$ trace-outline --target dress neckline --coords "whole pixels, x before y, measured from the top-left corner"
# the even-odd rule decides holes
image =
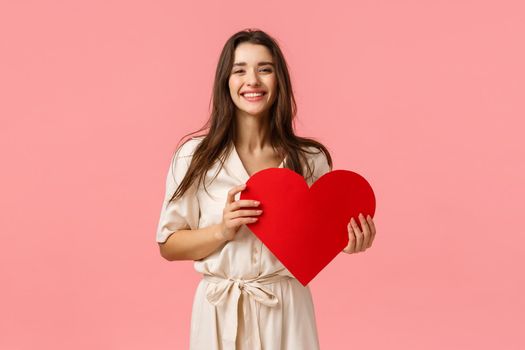
[[[237,163],[238,167],[240,168],[243,173],[243,177],[247,180],[248,179],[256,173],[250,175],[244,165],[238,153],[234,142],[232,142],[232,153],[234,154],[234,158]],[[287,158],[286,155],[283,160],[279,165],[278,168],[283,168],[285,162]]]

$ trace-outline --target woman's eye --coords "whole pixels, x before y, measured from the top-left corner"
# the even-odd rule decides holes
[[[269,72],[272,72],[272,70],[268,68],[264,69],[260,70],[262,71]],[[234,73],[240,73],[244,71],[245,70],[238,70],[236,71],[232,72]]]

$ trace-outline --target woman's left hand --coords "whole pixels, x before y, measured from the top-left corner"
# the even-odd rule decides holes
[[[360,229],[353,217],[351,219],[347,226],[348,229],[349,239],[348,245],[342,251],[349,254],[360,252],[362,252],[371,247],[373,241],[375,237],[376,231],[374,223],[371,216],[369,214],[366,219],[360,212],[359,217],[362,229]]]

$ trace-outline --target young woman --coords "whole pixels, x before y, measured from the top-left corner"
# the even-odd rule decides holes
[[[319,345],[314,308],[309,287],[303,287],[250,230],[245,224],[255,222],[262,213],[258,208],[260,204],[253,200],[237,200],[247,181],[255,172],[272,167],[289,168],[304,176],[309,185],[333,167],[329,151],[320,142],[295,135],[292,123],[297,112],[286,62],[275,40],[260,30],[246,30],[234,34],[226,43],[219,58],[213,89],[213,105],[210,120],[197,132],[207,129],[207,133],[192,137],[177,148],[171,162],[166,181],[166,191],[156,236],[162,257],[169,260],[194,260],[195,270],[203,275],[194,297],[191,323],[190,348],[194,350],[244,349],[319,350]],[[360,216],[362,231],[352,218],[348,226],[350,240],[343,252],[350,253],[362,251],[371,246],[375,233],[372,219]]]

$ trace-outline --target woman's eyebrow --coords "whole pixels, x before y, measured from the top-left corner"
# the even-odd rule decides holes
[[[271,62],[263,61],[264,62],[260,62],[256,65],[258,66],[269,65],[273,66],[275,65]],[[236,66],[245,66],[246,64],[246,62],[238,62],[233,64],[234,68]]]

